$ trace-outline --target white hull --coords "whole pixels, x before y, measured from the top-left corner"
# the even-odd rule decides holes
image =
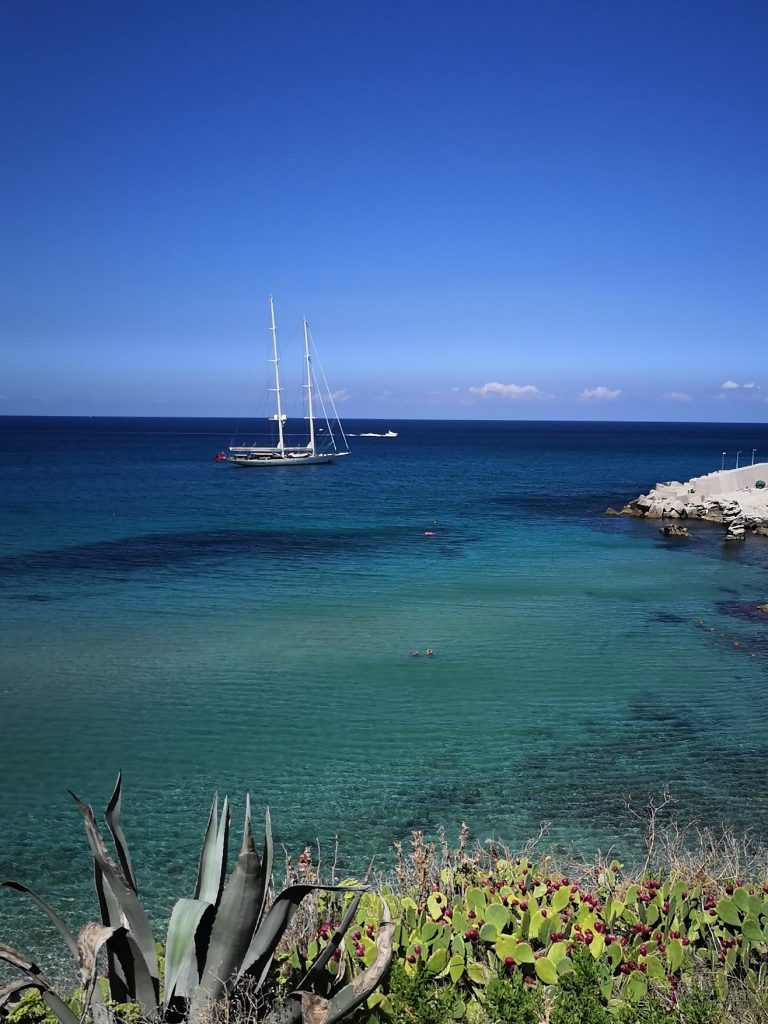
[[[230,455],[227,461],[236,466],[243,468],[261,468],[283,466],[302,466],[324,464],[330,463],[348,453],[344,452],[320,453],[312,455],[281,456],[277,454],[273,456],[252,455]]]

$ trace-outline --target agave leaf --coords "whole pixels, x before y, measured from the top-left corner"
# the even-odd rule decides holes
[[[128,977],[116,955],[117,945],[114,940],[107,945],[108,968],[108,977],[111,1000],[119,1005],[136,1000],[135,985],[128,985]],[[109,887],[97,862],[93,860],[94,880],[103,925],[110,927],[118,927],[125,922],[124,916],[114,895]],[[123,937],[120,944],[127,948],[127,940]],[[132,967],[130,972],[131,978],[134,972]]]
[[[109,941],[109,947],[113,948],[123,976],[126,979],[131,996],[129,1001],[136,1002],[142,1009],[145,1016],[152,1016],[158,1008],[158,981],[150,973],[141,950],[130,934],[119,931]]]
[[[264,846],[263,849],[262,868],[265,879],[265,883],[258,915],[258,920],[261,920],[266,903],[272,873],[273,859],[273,841],[269,806],[267,806],[265,813]]]
[[[332,983],[331,992],[337,991],[342,987],[348,971],[348,964],[345,956],[346,950],[346,944],[343,938],[340,943],[341,956],[338,965],[338,971]]]
[[[218,791],[213,797],[200,854],[196,884],[192,899],[199,899],[203,887],[207,864],[215,847],[218,829]]]
[[[382,900],[383,905],[381,921],[375,942],[376,948],[376,956],[373,963],[353,979],[351,983],[331,998],[327,1015],[323,1018],[318,1018],[318,1024],[333,1024],[348,1014],[368,997],[382,979],[391,964],[393,952],[393,939],[395,927],[386,901]]]
[[[240,969],[251,938],[257,925],[265,887],[267,883],[259,856],[254,843],[251,826],[250,799],[247,797],[242,846],[231,876],[223,892],[212,928],[204,967],[199,986],[192,999],[191,1017],[196,1020],[226,991],[230,990]]]
[[[42,998],[62,1024],[80,1024],[79,1018],[55,992],[47,988],[40,991]]]
[[[74,956],[78,956],[77,940],[74,934],[60,915],[46,902],[29,888],[13,880],[5,880],[0,886],[9,888],[27,895],[30,899],[49,919],[64,940]]]
[[[49,984],[36,965],[9,947],[0,945],[0,958],[24,971],[32,976],[34,980],[30,981],[16,981],[0,988],[0,1007],[4,1007],[9,997],[14,993],[30,987],[36,987],[41,993],[41,997],[54,1013],[62,1024],[81,1024],[78,1018],[60,997],[50,989]]]
[[[127,843],[121,824],[121,805],[122,773],[119,771],[115,787],[105,812],[105,819],[114,841],[117,854],[125,879],[135,893],[137,892],[137,887]]]
[[[363,892],[359,890],[354,896],[337,929],[329,942],[320,953],[296,987],[299,990],[308,990],[312,988],[315,980],[342,942],[343,937],[356,914]]]
[[[169,1005],[174,995],[186,998],[191,996],[189,977],[193,966],[195,970],[195,984],[198,980],[196,975],[197,965],[195,937],[201,921],[206,912],[215,910],[209,902],[196,899],[180,899],[174,906],[168,926],[165,957],[165,1006]]]
[[[196,885],[193,898],[215,905],[219,903],[222,893],[226,871],[230,817],[227,798],[224,799],[220,821],[218,818],[218,798],[216,795],[213,801],[201,852]]]
[[[146,964],[139,950],[129,944],[125,931],[117,931],[107,944],[108,978],[111,1001],[118,1004],[137,1002],[150,1010],[153,1004],[151,995],[153,984]],[[93,860],[94,880],[103,924],[108,927],[127,929],[128,923],[117,899],[96,860]]]
[[[152,980],[155,991],[154,1007],[143,1006],[146,1012],[156,1008],[159,988],[157,961],[154,938],[146,915],[135,893],[116,864],[110,858],[95,820],[92,808],[81,801],[71,790],[70,794],[83,815],[86,833],[95,861],[124,916],[133,941],[140,951]],[[110,921],[109,926],[118,927],[120,922]]]
[[[124,922],[125,918],[116,897],[105,878],[104,874],[96,860],[94,860],[93,868],[94,872],[94,880],[102,921],[105,926],[117,927]]]
[[[36,981],[40,982],[42,987],[50,987],[50,983],[37,964],[29,960],[22,954],[7,945],[0,944],[0,960],[1,960],[15,967]]]
[[[0,1012],[4,1009],[11,998],[15,995],[27,989],[33,988],[40,991],[42,986],[37,982],[27,979],[17,979],[0,987]]]
[[[80,985],[83,991],[83,1007],[80,1022],[84,1021],[89,1010],[94,991],[96,980],[97,956],[100,949],[119,929],[109,927],[93,922],[87,922],[77,936],[77,944],[79,956],[79,977]]]
[[[104,1005],[104,1003],[98,999],[99,991],[98,985],[94,990],[94,996],[91,1005],[91,1009],[93,1024],[114,1024],[115,1020],[114,1014],[111,1009]]]
[[[313,987],[315,979],[324,968],[337,948],[343,947],[343,939],[351,923],[354,919],[365,888],[360,888],[355,894],[333,936],[314,961],[296,987],[296,991],[309,990]],[[372,859],[363,879],[363,886],[367,885],[374,863],[374,859]],[[344,974],[340,972],[334,980],[337,985]]]
[[[238,975],[238,981],[246,972],[256,979],[256,990],[260,987],[268,970],[278,944],[287,927],[303,899],[312,891],[360,892],[366,891],[365,887],[333,886],[314,884],[299,884],[288,887],[279,894],[254,933]]]
[[[104,925],[117,929],[128,928],[130,935],[118,929],[108,942],[108,973],[111,998],[117,1002],[137,1001],[145,1014],[150,1015],[157,1009],[159,988],[157,964],[153,934],[137,897],[108,853],[91,808],[70,793],[84,817],[87,838],[94,857],[94,877]]]

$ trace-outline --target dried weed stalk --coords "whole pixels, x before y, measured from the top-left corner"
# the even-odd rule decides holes
[[[472,870],[480,865],[487,856],[479,845],[469,850],[469,828],[466,823],[461,823],[457,846],[453,849],[449,844],[444,826],[438,826],[436,843],[425,840],[423,830],[413,830],[410,839],[410,852],[406,855],[401,841],[393,843],[396,854],[395,876],[396,888],[400,894],[407,894],[422,902],[435,887],[451,896],[464,890],[466,877]]]
[[[675,803],[670,793],[669,785],[665,785],[659,795],[650,798],[645,806],[639,810],[633,806],[630,797],[625,797],[625,807],[643,828],[645,851],[645,859],[641,869],[643,873],[662,872],[675,880],[683,880],[706,891],[719,889],[725,881],[746,878],[755,881],[764,881],[768,873],[768,849],[749,831],[739,835],[731,825],[724,825],[717,829],[702,825],[695,818],[684,823],[666,809]]]

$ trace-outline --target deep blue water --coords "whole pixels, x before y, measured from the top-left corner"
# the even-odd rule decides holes
[[[639,803],[669,781],[682,817],[750,829],[768,841],[768,800],[764,783],[768,748],[768,622],[753,610],[768,598],[768,540],[750,537],[744,545],[724,546],[720,527],[695,523],[689,544],[664,542],[656,524],[602,515],[662,480],[685,479],[720,467],[721,452],[768,453],[768,426],[740,425],[497,422],[350,422],[349,431],[397,429],[396,439],[352,437],[353,455],[332,466],[247,471],[213,463],[212,456],[230,441],[231,423],[216,420],[29,418],[0,417],[2,472],[0,559],[0,877],[15,877],[35,887],[77,924],[95,913],[82,828],[66,788],[103,809],[119,767],[125,775],[124,814],[142,889],[159,921],[178,896],[188,895],[213,790],[229,793],[240,815],[246,789],[258,805],[270,802],[278,840],[295,851],[318,838],[327,858],[338,834],[342,867],[358,871],[375,852],[383,864],[410,829],[469,823],[475,835],[521,843],[550,820],[552,844],[591,854],[598,845],[629,860],[639,849],[636,826],[623,807],[628,793]],[[17,895],[0,889],[0,941],[47,950],[47,925]],[[431,646],[435,658],[409,656]]]

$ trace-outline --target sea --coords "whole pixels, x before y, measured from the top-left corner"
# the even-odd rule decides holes
[[[521,846],[545,829],[539,846],[564,857],[606,854],[630,864],[642,854],[642,828],[634,814],[668,786],[678,817],[768,840],[768,617],[755,609],[768,599],[768,537],[727,544],[721,526],[692,522],[689,541],[665,540],[656,522],[604,515],[661,481],[686,479],[768,453],[768,424],[347,421],[352,454],[332,465],[245,471],[212,458],[233,440],[230,420],[1,417],[0,422],[0,877],[24,882],[57,908],[74,929],[98,915],[82,821],[68,789],[103,813],[119,770],[123,775],[123,818],[142,897],[161,933],[174,900],[192,894],[199,848],[213,794],[228,795],[233,809],[233,848],[249,793],[257,829],[270,806],[280,866],[309,845],[327,875],[360,875],[373,856],[382,872],[394,863],[394,843],[419,829],[432,838],[441,824],[452,841],[465,821],[475,842]],[[35,956],[45,970],[67,953],[41,913],[18,892],[0,888],[0,940]],[[360,437],[392,429],[397,437]]]

